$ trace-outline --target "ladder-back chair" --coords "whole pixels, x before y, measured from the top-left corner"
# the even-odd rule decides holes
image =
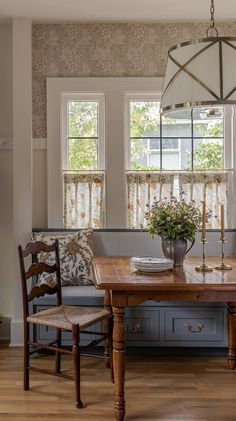
[[[108,360],[107,366],[110,366],[112,379],[113,379],[112,358],[112,319],[110,310],[107,308],[103,308],[72,306],[62,305],[61,280],[58,240],[51,245],[47,245],[42,242],[30,242],[24,250],[21,245],[18,246],[20,265],[23,302],[24,330],[24,390],[29,390],[29,371],[33,370],[66,378],[70,378],[75,380],[75,405],[79,408],[83,407],[80,394],[80,357],[84,350],[91,346],[96,345],[102,341],[106,341],[108,353],[102,356],[87,354],[86,355],[100,358],[104,358]],[[46,344],[30,341],[29,326],[32,323],[38,325],[43,325],[56,328],[56,340]],[[52,350],[55,351],[55,370],[48,370],[35,367],[30,365],[30,355],[38,351],[40,349]],[[29,302],[36,298],[45,294],[56,294],[57,298],[57,305],[49,309],[29,315]],[[55,286],[51,287],[45,283],[40,285],[35,285],[28,290],[27,284],[27,280],[34,277],[37,277],[44,272],[56,275],[56,282]],[[73,355],[74,377],[66,374],[61,371],[61,354],[68,354]],[[55,252],[55,264],[51,266],[43,262],[37,262],[37,256],[42,251],[48,253]],[[62,331],[68,331],[72,333],[72,350],[63,348],[61,344],[61,337]],[[80,346],[80,334],[82,330],[84,334],[96,335],[96,338],[88,345],[84,347]],[[106,332],[99,333],[85,330],[99,321],[107,326]],[[29,266],[27,271],[25,267],[25,258],[31,255],[33,263]],[[29,348],[33,346],[33,351]]]

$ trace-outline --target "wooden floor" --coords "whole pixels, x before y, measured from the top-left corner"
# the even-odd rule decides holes
[[[225,358],[221,357],[214,358],[202,357],[142,357],[127,357],[126,397],[127,405],[126,421],[160,421],[164,420],[179,421],[236,421],[236,372],[227,371]],[[84,358],[82,362],[82,398],[87,407],[79,410],[73,406],[74,393],[73,382],[35,372],[31,374],[31,390],[27,392],[22,391],[22,350],[0,347],[0,420],[9,421],[26,421],[77,420],[110,421],[114,420],[112,403],[113,399],[113,386],[110,382],[108,369],[104,369],[104,361]],[[49,367],[53,360],[53,356],[45,356],[34,359],[34,363],[41,367]],[[64,366],[67,370],[70,366],[70,359],[64,356]]]

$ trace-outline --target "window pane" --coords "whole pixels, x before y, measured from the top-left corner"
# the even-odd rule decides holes
[[[224,137],[224,114],[223,107],[216,107],[218,108],[208,107],[209,108],[203,107],[205,108],[197,108],[193,109],[193,129],[194,137]]]
[[[178,110],[169,112],[162,116],[162,136],[167,137],[190,137],[191,135],[191,112],[190,108],[185,110]]]
[[[224,165],[223,141],[224,139],[194,139],[194,169],[199,170],[223,169]]]
[[[150,139],[150,144],[149,142],[150,148],[150,149],[154,150],[156,149],[160,149],[160,140],[156,138],[152,139]]]
[[[145,139],[139,138],[141,139],[131,139],[131,169],[136,170],[147,170],[145,169],[154,170],[160,170],[160,139]],[[152,147],[155,143],[155,148],[159,152],[154,152]]]
[[[98,137],[98,101],[68,101],[68,137]]]
[[[160,130],[160,113],[159,115],[160,107],[160,102],[142,101],[130,101],[130,137],[140,137],[155,136],[159,136]]]
[[[162,152],[162,168],[165,170],[182,170],[191,169],[191,139],[178,139],[177,141],[178,143],[177,148],[172,148],[171,142],[173,142],[173,139],[163,139],[162,142],[163,149]]]
[[[98,157],[97,148],[97,139],[69,139],[68,144],[68,160],[69,170],[90,170],[97,169],[97,155]]]
[[[165,149],[179,149],[179,139],[163,139],[162,144],[162,148]]]

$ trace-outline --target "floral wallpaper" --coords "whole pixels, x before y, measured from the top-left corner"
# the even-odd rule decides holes
[[[130,76],[149,77],[164,76],[168,49],[173,45],[182,41],[205,36],[208,23],[189,22],[185,23],[168,23],[158,22],[154,23],[94,23],[72,24],[33,24],[32,39],[33,93],[33,137],[46,137],[46,77],[82,77],[107,76],[115,77]],[[220,35],[236,35],[236,23],[230,22],[216,23]]]

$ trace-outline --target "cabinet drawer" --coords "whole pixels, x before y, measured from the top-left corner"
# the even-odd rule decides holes
[[[150,308],[141,307],[137,309],[127,309],[125,316],[125,322],[126,338],[129,343],[135,341],[160,341],[160,311],[156,309],[151,310]]]
[[[200,342],[217,341],[221,342],[223,340],[224,322],[224,309],[220,308],[208,309],[199,307],[198,309],[189,308],[179,309],[165,309],[165,341],[176,341],[180,342],[183,341]]]

